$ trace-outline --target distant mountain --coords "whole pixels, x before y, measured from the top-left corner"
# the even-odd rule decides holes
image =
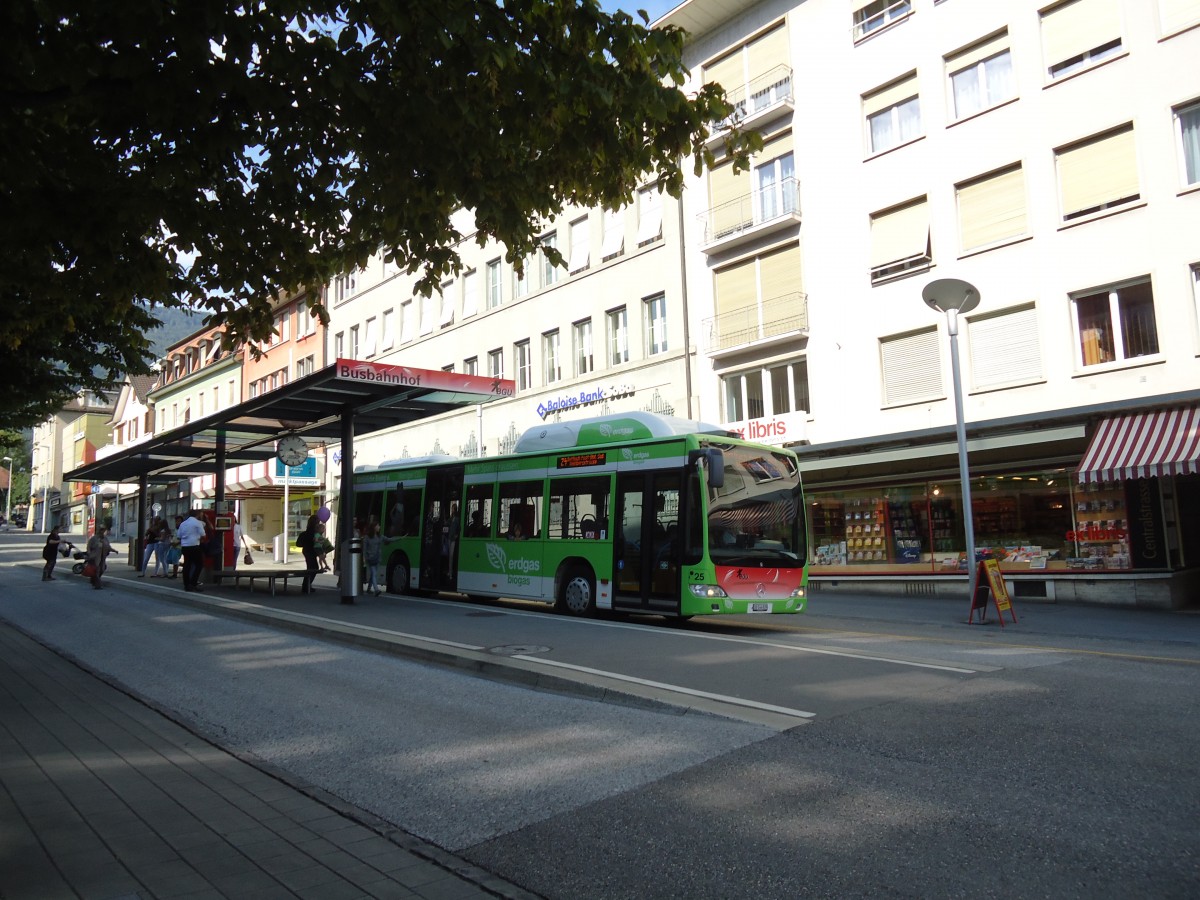
[[[202,327],[204,316],[182,308],[160,308],[155,309],[154,314],[162,323],[151,331],[148,336],[151,340],[153,352],[156,358],[160,359],[169,347],[198,330]]]

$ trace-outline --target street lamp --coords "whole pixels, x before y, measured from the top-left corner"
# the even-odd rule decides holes
[[[11,518],[11,498],[13,470],[13,458],[9,456],[3,456],[3,461],[8,463],[9,470],[8,487],[6,493],[6,504],[5,523],[7,524]]]
[[[969,312],[978,306],[980,299],[979,291],[970,283],[956,279],[938,279],[926,285],[922,292],[922,298],[928,306],[936,311],[945,313],[950,341],[956,420],[956,427],[966,546],[969,595],[973,600],[975,591],[976,566],[972,503],[970,491],[968,458],[961,386],[959,356],[957,339],[959,314]]]

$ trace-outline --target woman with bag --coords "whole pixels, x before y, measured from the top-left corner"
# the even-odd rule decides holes
[[[84,570],[84,575],[90,578],[94,590],[103,588],[101,577],[106,567],[107,557],[114,551],[107,537],[107,529],[103,526],[98,526],[96,531],[87,543],[87,560]]]
[[[306,566],[306,572],[302,585],[302,593],[307,594],[315,591],[313,581],[318,571],[318,554],[316,543],[320,534],[319,530],[320,522],[315,514],[309,517],[305,530],[298,535],[296,543],[298,548],[302,551]]]

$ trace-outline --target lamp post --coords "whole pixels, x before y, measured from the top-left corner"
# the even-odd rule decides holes
[[[6,493],[6,502],[5,523],[7,524],[11,518],[11,498],[12,486],[13,466],[14,462],[12,457],[8,456],[4,456],[3,461],[8,463],[9,472],[8,485]]]
[[[957,339],[959,314],[969,312],[978,306],[980,299],[979,291],[970,283],[956,279],[939,279],[929,283],[922,291],[922,298],[927,305],[936,311],[945,313],[950,341],[956,421],[956,428],[966,547],[969,597],[974,598],[976,573],[975,547],[972,504],[970,490],[968,459],[961,384],[959,355]]]

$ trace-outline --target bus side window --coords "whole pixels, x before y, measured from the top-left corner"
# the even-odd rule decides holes
[[[466,499],[466,513],[465,518],[466,526],[465,537],[487,537],[491,535],[493,502],[493,486],[489,484],[476,484],[467,486]]]

